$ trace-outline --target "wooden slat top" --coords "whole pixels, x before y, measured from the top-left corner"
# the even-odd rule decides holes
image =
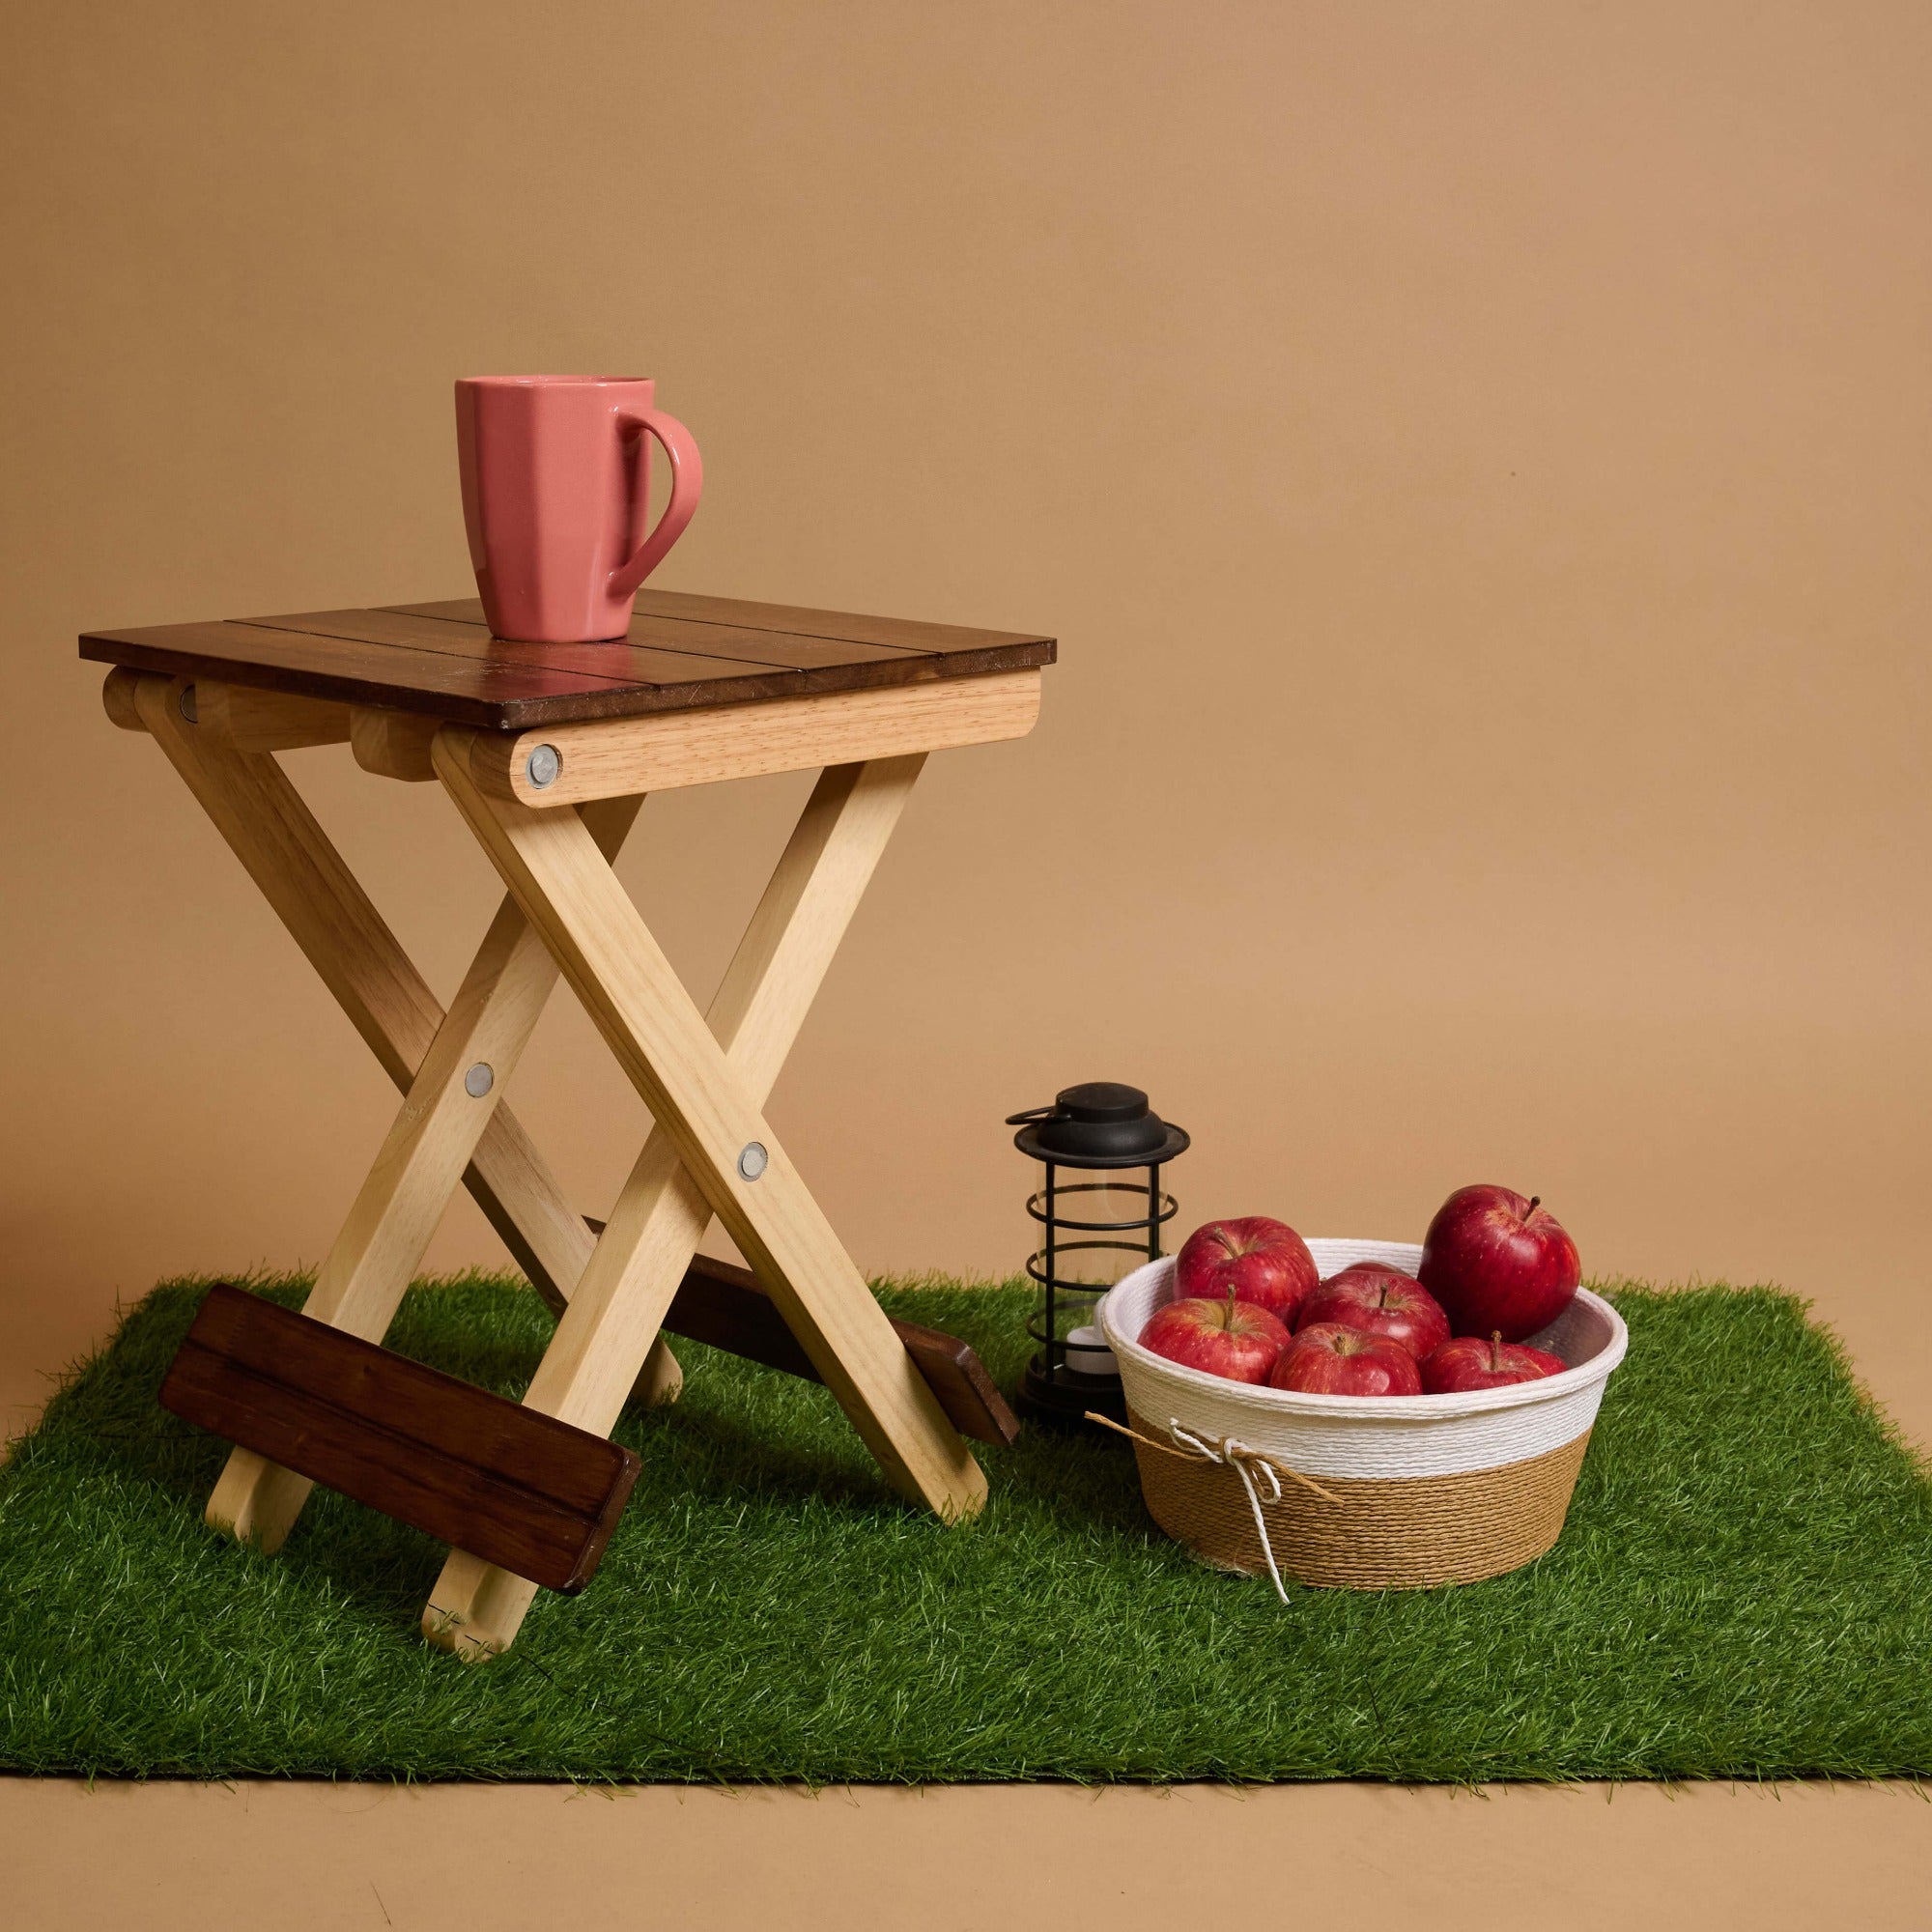
[[[475,598],[85,633],[80,639],[81,658],[174,676],[199,677],[331,700],[426,714],[483,728],[504,729],[968,676],[1052,663],[1057,647],[1048,638],[645,589],[639,594],[630,632],[620,641],[569,645],[513,642],[491,638]]]

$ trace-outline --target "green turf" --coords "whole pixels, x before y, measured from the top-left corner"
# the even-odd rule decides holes
[[[980,1522],[949,1532],[891,1498],[825,1391],[687,1344],[688,1389],[675,1409],[626,1414],[619,1435],[641,1453],[644,1472],[599,1577],[575,1602],[542,1594],[510,1656],[466,1668],[415,1634],[441,1551],[418,1534],[322,1491],[282,1553],[267,1558],[212,1535],[198,1519],[224,1447],[156,1408],[155,1388],[199,1299],[195,1284],[165,1284],[131,1311],[111,1346],[71,1378],[0,1477],[0,1767],[43,1773],[754,1780],[1376,1778],[1433,1780],[1932,1773],[1932,1485],[1856,1390],[1833,1343],[1775,1290],[1614,1291],[1633,1330],[1557,1549],[1513,1577],[1429,1593],[1291,1592],[1200,1568],[1146,1520],[1124,1444],[1030,1434],[1011,1451],[984,1453],[992,1497]],[[517,1393],[551,1329],[540,1302],[507,1284],[469,1278],[411,1293],[391,1345],[468,1378]],[[1018,1370],[1022,1291],[889,1290],[893,1309],[970,1337],[1003,1380]]]

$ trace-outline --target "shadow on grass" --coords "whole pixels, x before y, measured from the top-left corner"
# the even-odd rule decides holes
[[[646,1529],[655,1505],[752,1507],[793,1521],[828,1511],[866,1525],[923,1519],[886,1483],[827,1390],[696,1343],[677,1344],[688,1384],[682,1401],[664,1408],[625,1407],[614,1436],[639,1452],[644,1466],[611,1554],[622,1569],[623,1543]],[[111,1343],[54,1395],[40,1430],[19,1446],[19,1458],[112,1473],[141,1514],[197,1521],[229,1452],[228,1444],[158,1407],[158,1387],[208,1290],[205,1283],[166,1283],[127,1314]],[[384,1627],[412,1632],[444,1560],[443,1545],[374,1510],[319,1487],[285,1545],[271,1556],[234,1548],[218,1530],[200,1532],[241,1565],[267,1561],[334,1593],[348,1607]],[[1142,1507],[1130,1450],[1110,1438],[1031,1431],[1012,1448],[974,1445],[989,1476],[989,1511],[1035,1524],[1102,1531],[1167,1548]],[[384,1346],[442,1372],[515,1399],[526,1385],[554,1329],[535,1295],[506,1293],[499,1283],[459,1283],[412,1290],[398,1314]],[[241,1284],[283,1306],[299,1309],[309,1290],[305,1279],[269,1276]],[[984,1337],[994,1357],[1002,1338],[996,1326]]]

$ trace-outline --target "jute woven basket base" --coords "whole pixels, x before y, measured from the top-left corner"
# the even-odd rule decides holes
[[[1327,1502],[1284,1474],[1281,1500],[1261,1502],[1276,1564],[1283,1575],[1312,1586],[1365,1589],[1424,1587],[1482,1580],[1520,1568],[1551,1548],[1561,1531],[1589,1438],[1588,1433],[1530,1460],[1467,1473],[1406,1478],[1318,1478],[1336,1502]],[[1264,1575],[1267,1568],[1241,1479],[1227,1466],[1163,1453],[1137,1441],[1134,1446],[1146,1503],[1157,1525],[1212,1567],[1243,1575]],[[1165,1441],[1166,1431],[1129,1409],[1129,1424],[1140,1435]]]

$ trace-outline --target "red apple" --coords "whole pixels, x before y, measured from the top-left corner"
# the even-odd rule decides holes
[[[1400,1342],[1338,1322],[1323,1322],[1302,1328],[1280,1356],[1267,1378],[1270,1387],[1296,1391],[1356,1396],[1399,1396],[1420,1394],[1422,1385],[1415,1358]]]
[[[1264,1309],[1227,1293],[1218,1298],[1182,1298],[1158,1309],[1140,1331],[1141,1345],[1176,1363],[1238,1381],[1261,1384],[1291,1339],[1287,1327]]]
[[[1445,1309],[1455,1334],[1484,1336],[1498,1330],[1506,1341],[1518,1342],[1549,1324],[1571,1301],[1580,1281],[1580,1265],[1575,1242],[1539,1201],[1495,1185],[1472,1185],[1456,1190],[1437,1211],[1427,1232],[1417,1278]]]
[[[1334,1322],[1386,1337],[1406,1349],[1419,1361],[1450,1339],[1450,1323],[1439,1304],[1416,1280],[1384,1264],[1365,1263],[1352,1265],[1324,1281],[1302,1305],[1296,1322],[1297,1332],[1315,1323]]]
[[[1291,1325],[1300,1304],[1319,1284],[1319,1270],[1305,1242],[1293,1229],[1270,1217],[1253,1216],[1213,1222],[1196,1230],[1181,1245],[1177,1258],[1177,1293],[1179,1296],[1211,1298],[1229,1294],[1267,1310]]]
[[[1565,1373],[1569,1365],[1551,1353],[1520,1344],[1505,1344],[1497,1331],[1487,1338],[1468,1336],[1447,1342],[1427,1357],[1421,1365],[1422,1385],[1427,1394],[1443,1394],[1496,1388]]]

